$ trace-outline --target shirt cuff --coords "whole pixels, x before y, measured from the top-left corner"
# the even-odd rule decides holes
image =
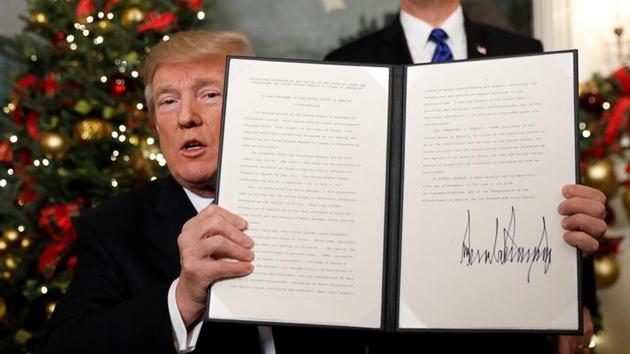
[[[203,324],[203,320],[199,320],[193,325],[191,329],[187,329],[184,323],[178,308],[176,300],[176,289],[179,279],[179,277],[172,282],[168,292],[168,308],[172,326],[175,350],[179,353],[187,353],[194,350]]]

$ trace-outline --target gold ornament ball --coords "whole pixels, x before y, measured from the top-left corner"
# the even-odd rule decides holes
[[[21,247],[24,248],[28,248],[30,246],[31,242],[29,238],[27,237],[23,237],[20,243]]]
[[[608,158],[604,158],[593,162],[588,165],[584,177],[584,181],[587,185],[600,190],[608,196],[610,196],[614,194],[618,187],[618,182],[614,170],[614,163]]]
[[[30,22],[34,24],[42,27],[48,25],[48,19],[46,15],[42,12],[37,11],[30,14]]]
[[[11,272],[7,271],[3,271],[1,275],[3,279],[8,280],[11,278]]]
[[[615,255],[611,254],[595,257],[594,262],[594,269],[595,275],[596,287],[600,289],[604,289],[610,287],[616,282],[619,277],[620,273],[620,269],[618,261]]]
[[[62,133],[54,132],[46,132],[41,135],[39,141],[40,146],[43,152],[53,158],[62,158],[70,147],[70,140],[68,136]]]
[[[135,6],[131,6],[122,11],[121,18],[121,24],[125,27],[129,27],[134,24],[139,23],[143,21],[145,16],[141,9]]]
[[[73,136],[76,141],[83,142],[98,140],[108,136],[112,133],[113,129],[110,123],[100,118],[88,118],[82,120],[78,122],[74,125],[74,132]]]
[[[97,30],[101,33],[103,33],[107,31],[111,24],[110,20],[104,19],[99,21],[98,22],[96,25]]]
[[[6,310],[7,308],[5,299],[2,297],[0,297],[0,321],[3,320],[6,314]]]
[[[0,240],[0,252],[6,250],[8,247],[8,245],[6,241],[2,240]]]
[[[19,238],[20,235],[18,230],[16,229],[8,229],[4,231],[2,236],[4,240],[10,243],[16,242]]]

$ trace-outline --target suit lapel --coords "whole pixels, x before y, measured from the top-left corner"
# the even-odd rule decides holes
[[[177,239],[184,223],[197,214],[196,211],[180,185],[170,176],[160,180],[157,190],[154,195],[148,197],[147,226],[146,233],[155,252],[159,255],[162,260],[161,264],[169,276],[174,277],[179,276],[180,266],[180,259]]]
[[[406,38],[398,15],[394,21],[384,28],[381,37],[382,41],[382,45],[378,46],[380,61],[387,64],[412,64],[412,59],[406,40]]]
[[[464,17],[464,23],[467,41],[467,54],[469,59],[476,58],[481,58],[486,56],[489,54],[485,37],[484,33],[480,27],[472,22],[470,20],[465,14]]]

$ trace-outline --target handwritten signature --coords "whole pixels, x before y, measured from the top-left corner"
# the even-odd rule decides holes
[[[472,247],[471,240],[471,231],[470,210],[467,210],[467,220],[462,245],[462,251],[460,260],[460,264],[464,264],[467,266],[472,266],[476,264],[496,264],[503,265],[507,263],[529,263],[527,275],[527,281],[529,284],[532,267],[536,262],[543,262],[544,272],[546,275],[551,264],[552,254],[552,247],[549,248],[545,217],[542,217],[542,230],[540,239],[535,247],[527,248],[520,246],[516,240],[516,212],[512,205],[510,219],[507,228],[503,228],[502,248],[499,244],[499,217],[495,218],[495,229],[494,244],[492,250],[488,249],[476,249]]]

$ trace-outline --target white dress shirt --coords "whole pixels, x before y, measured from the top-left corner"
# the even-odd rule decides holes
[[[187,353],[194,350],[203,324],[203,319],[198,320],[189,331],[185,326],[177,305],[175,293],[179,277],[172,282],[168,292],[168,308],[174,335],[174,342],[175,348],[178,353]],[[276,354],[275,345],[273,340],[271,327],[263,326],[259,326],[258,329],[260,343],[264,354]],[[212,203],[215,198],[207,198],[199,196],[184,188],[186,194],[197,212],[199,212]]]
[[[401,10],[400,16],[400,20],[413,63],[424,63],[431,62],[432,57],[436,48],[436,43],[429,40],[429,36],[434,27],[431,25],[406,12]],[[453,60],[467,59],[467,45],[464,21],[463,9],[459,6],[439,27],[447,33],[448,38],[445,42],[449,47],[453,55]]]

